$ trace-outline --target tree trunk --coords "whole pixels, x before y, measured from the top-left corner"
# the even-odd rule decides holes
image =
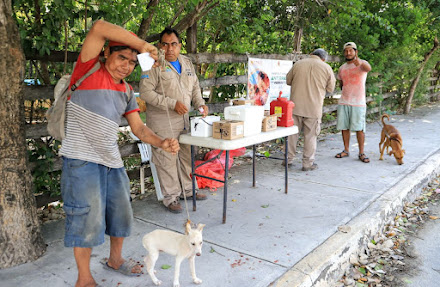
[[[187,51],[188,53],[192,53],[196,54],[197,52],[197,23],[195,23],[187,29],[187,41],[186,45]]]
[[[218,68],[218,64],[216,63],[213,68],[212,72],[210,73],[209,78],[211,78],[215,79],[217,72]],[[213,102],[214,92],[215,86],[211,86],[210,89],[210,93],[208,103],[212,103]],[[247,77],[246,75],[246,79],[247,81]]]
[[[169,23],[168,26],[172,27],[173,26],[175,21],[179,18],[184,11],[185,7],[186,5],[187,7],[188,0],[185,0],[185,2],[182,2],[180,5],[180,6],[175,14],[173,18]]]
[[[204,0],[200,2],[199,2],[193,10],[185,15],[173,28],[174,28],[178,31],[183,31],[190,27],[205,15],[216,6],[220,3],[216,0]]]
[[[294,53],[299,54],[301,53],[301,41],[303,32],[303,28],[299,27],[297,27],[295,28],[294,37],[294,41],[293,45],[294,49],[293,48]]]
[[[440,61],[438,61],[435,66],[433,74],[433,76],[435,79],[431,82],[431,86],[437,86],[440,80]]]
[[[25,136],[24,103],[22,90],[25,62],[24,56],[21,47],[18,29],[12,17],[12,11],[11,0],[2,0],[0,4],[0,40],[2,44],[0,50],[0,186],[0,268],[6,268],[35,260],[45,252],[46,247],[43,240],[37,216],[35,200],[32,189],[32,178],[28,166]]]
[[[426,64],[434,52],[438,49],[439,45],[439,40],[438,42],[437,36],[434,41],[434,44],[432,49],[426,54],[422,63],[418,70],[417,74],[411,85],[408,96],[406,100],[405,106],[404,109],[404,114],[408,114],[410,112],[411,108],[412,100],[414,96],[415,92],[416,89],[422,73]]]
[[[47,61],[40,61],[40,68],[41,68],[40,72],[41,72],[40,74],[45,85],[50,85],[50,78],[48,66]]]
[[[305,0],[299,0],[297,4],[296,10],[296,14],[294,28],[294,32],[293,51],[296,55],[297,54],[301,53],[301,42],[303,34],[303,28],[304,22],[303,17],[304,17],[303,13],[304,13]]]
[[[151,23],[154,15],[155,15],[155,12],[153,8],[157,5],[159,1],[157,0],[150,0],[150,1],[147,6],[148,16],[148,18],[147,19],[143,18],[141,22],[141,24],[137,34],[141,39],[145,39],[150,28]]]

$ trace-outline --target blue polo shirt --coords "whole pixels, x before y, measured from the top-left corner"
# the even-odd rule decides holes
[[[179,75],[180,73],[181,75],[181,66],[178,60],[174,61],[169,63],[175,68]]]

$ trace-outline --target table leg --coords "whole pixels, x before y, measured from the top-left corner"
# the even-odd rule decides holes
[[[288,159],[288,136],[286,136],[285,139],[285,159],[284,157],[285,163],[285,192],[287,195],[288,191]]]
[[[224,193],[223,212],[223,218],[222,223],[225,224],[226,222],[226,216],[227,198],[227,191],[228,179],[229,161],[229,150],[226,150],[225,159],[225,167],[224,186]]]
[[[191,159],[192,177],[192,183],[193,201],[193,211],[196,211],[196,199],[195,182],[195,156],[194,147],[195,146],[191,145]]]
[[[141,163],[140,172],[140,176],[141,190],[141,194],[145,194],[145,173],[144,168],[145,170],[145,166]]]
[[[253,145],[253,183],[252,187],[256,187],[256,183],[255,168],[255,164],[256,147],[257,146]]]

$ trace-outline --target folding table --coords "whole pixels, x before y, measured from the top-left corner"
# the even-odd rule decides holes
[[[284,158],[268,157],[271,158],[283,160],[287,163],[287,158],[288,136],[298,133],[298,129],[296,125],[289,127],[278,127],[274,130],[266,132],[262,132],[254,135],[232,140],[215,139],[211,137],[196,137],[189,134],[181,134],[178,141],[182,144],[186,144],[191,145],[192,184],[193,194],[193,210],[196,211],[195,180],[195,176],[206,178],[224,183],[223,214],[223,224],[226,220],[227,191],[228,177],[229,151],[239,148],[253,145],[253,187],[255,187],[255,165],[256,145],[265,142],[275,139],[285,137],[285,147]],[[226,152],[225,163],[225,171],[224,180],[220,180],[201,175],[196,173],[194,146],[207,147],[207,148],[218,149]],[[285,168],[285,192],[287,195],[288,189],[288,167],[286,163]]]

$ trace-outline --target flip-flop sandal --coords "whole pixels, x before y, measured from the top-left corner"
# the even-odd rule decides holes
[[[369,163],[370,161],[368,157],[363,153],[364,154],[359,154],[359,160],[360,160],[365,163]]]
[[[349,152],[348,152],[344,150],[343,151],[335,155],[335,158],[340,158],[349,157]]]
[[[141,273],[133,273],[132,270],[136,265],[139,265],[136,262],[131,260],[125,261],[124,262],[119,268],[120,269],[116,269],[108,265],[108,259],[106,258],[104,258],[100,261],[102,265],[103,264],[104,269],[117,272],[127,276],[139,276],[143,274]]]

